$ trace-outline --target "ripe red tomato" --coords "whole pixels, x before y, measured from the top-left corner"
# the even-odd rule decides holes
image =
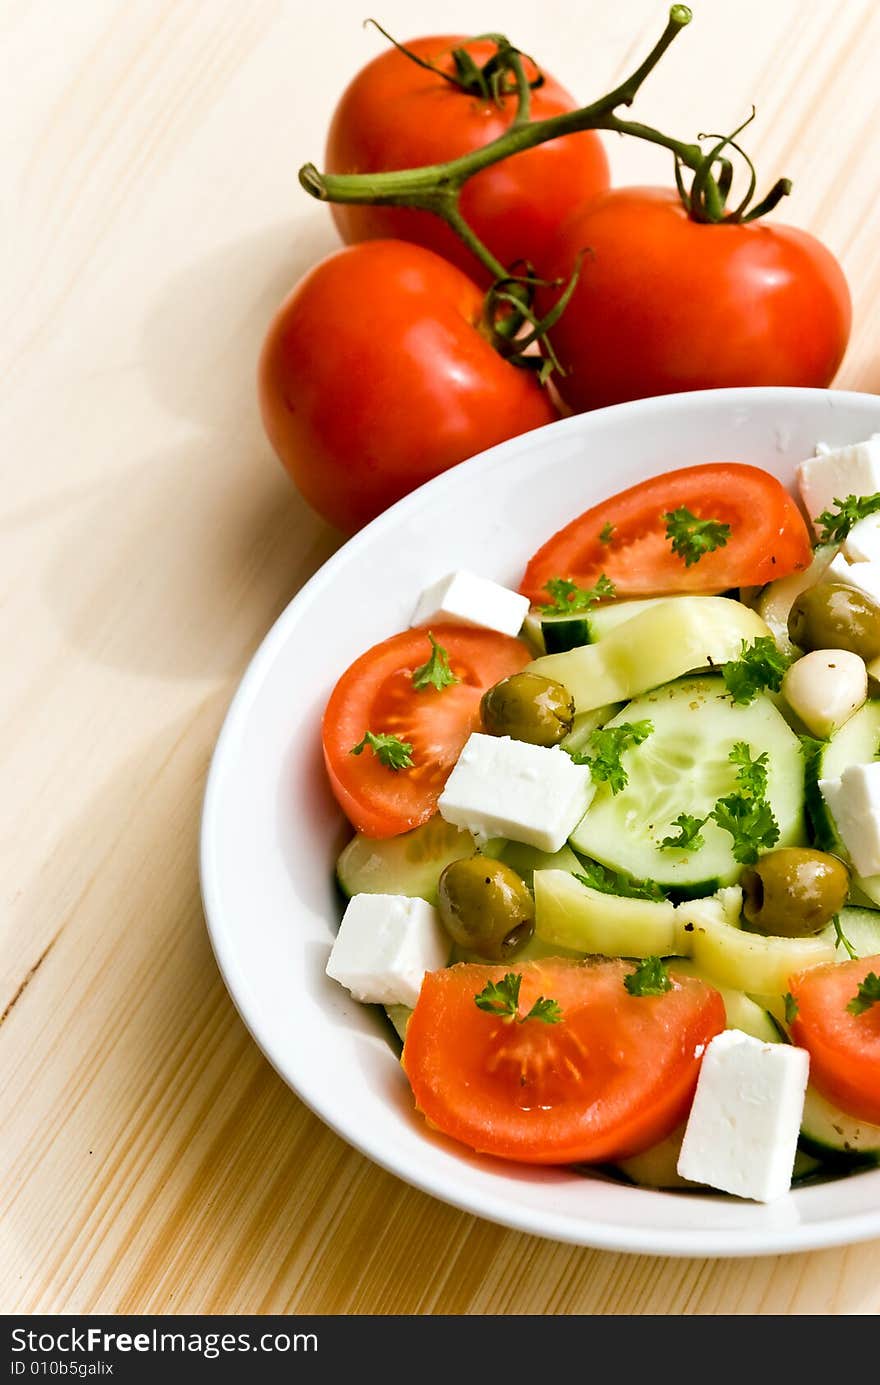
[[[334,114],[324,161],[330,173],[366,173],[411,168],[451,160],[483,146],[509,129],[517,105],[514,96],[505,97],[500,106],[460,90],[391,47],[363,68],[345,91]],[[561,221],[583,201],[609,186],[608,162],[598,134],[588,131],[556,139],[482,171],[467,182],[461,198],[461,211],[475,232],[506,267],[525,258],[541,271],[547,257],[547,246]],[[432,213],[387,206],[334,205],[331,211],[346,243],[388,237],[410,240],[436,251],[484,282],[486,275],[456,236]],[[451,49],[465,47],[479,66],[495,52],[495,44],[452,36],[416,38],[407,47],[450,72],[454,71]],[[543,85],[532,92],[531,119],[542,119],[575,109],[578,103],[545,71]],[[535,68],[527,63],[527,74],[534,78]]]
[[[831,381],[843,357],[851,327],[851,303],[846,281],[838,262],[820,242],[802,230],[763,222],[713,225],[690,221],[675,191],[656,188],[621,188],[607,192],[577,210],[560,231],[545,270],[547,277],[568,277],[581,250],[585,251],[578,283],[571,300],[549,337],[567,374],[555,380],[561,395],[575,412],[670,392],[734,386],[779,385],[826,387]]]
[[[525,1015],[539,996],[556,1000],[563,1012],[558,1024],[500,1018],[476,1007],[475,998],[489,981],[500,982],[508,968],[465,963],[426,975],[408,1026],[402,1060],[419,1109],[436,1128],[478,1151],[522,1162],[553,1164],[615,1160],[640,1152],[666,1137],[687,1114],[695,1087],[703,1048],[726,1024],[721,994],[702,981],[672,973],[673,989],[657,996],[631,996],[623,985],[634,964],[618,959],[591,958],[584,961],[552,958],[511,967],[522,976],[519,1015]]]
[[[448,262],[421,247],[398,241],[375,241],[336,252],[308,273],[283,304],[268,331],[259,366],[259,393],[264,424],[272,445],[307,501],[329,522],[346,531],[354,531],[424,481],[490,446],[556,419],[556,410],[534,374],[500,357],[480,329],[483,297],[474,283]]]
[[[323,719],[322,733],[325,762],[335,797],[357,830],[375,838],[391,837],[422,824],[435,812],[437,799],[470,733],[480,728],[480,697],[488,687],[523,668],[533,655],[521,641],[492,631],[455,625],[436,625],[431,631],[448,656],[451,669],[459,681],[440,690],[433,687],[415,689],[411,674],[430,657],[432,646],[425,629],[411,629],[381,642],[359,657],[340,678],[329,700]],[[382,764],[370,748],[355,757],[351,752],[367,731],[394,735],[412,746],[412,767],[396,770]]]
[[[756,586],[808,567],[812,557],[810,537],[798,507],[776,478],[759,468],[737,463],[714,463],[684,468],[644,481],[586,511],[549,539],[529,561],[520,589],[536,605],[547,600],[545,585],[552,577],[564,577],[586,588],[593,587],[603,572],[611,579],[618,594],[632,597],[692,592],[713,593],[740,586]],[[699,519],[713,519],[728,525],[731,533],[725,545],[703,555],[689,567],[673,550],[663,515],[683,507]]]
[[[799,1008],[791,1029],[794,1042],[810,1052],[810,1079],[821,1093],[847,1113],[866,1122],[880,1124],[880,1004],[875,1004],[859,1015],[852,1015],[846,1008],[869,973],[880,974],[880,955],[838,964],[831,964],[800,973],[790,979],[790,990]]]

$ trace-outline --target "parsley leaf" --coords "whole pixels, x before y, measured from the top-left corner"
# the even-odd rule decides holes
[[[787,1024],[792,1024],[798,1013],[798,1004],[795,998],[790,992],[786,992],[782,997],[784,1006],[784,1016]]]
[[[707,820],[706,818],[698,818],[686,813],[681,813],[675,820],[672,825],[679,828],[679,836],[670,835],[662,839],[659,846],[663,849],[690,849],[699,850],[704,844],[704,839],[701,834],[701,829]]]
[[[721,798],[717,801],[710,815],[719,826],[733,836],[733,853],[735,860],[741,864],[751,864],[758,860],[759,847],[771,848],[779,838],[780,830],[770,805],[762,800],[754,800],[742,794],[732,794]]]
[[[596,862],[584,862],[584,873],[574,873],[574,878],[587,887],[602,893],[628,898],[663,901],[666,897],[660,886],[654,881],[635,881],[621,874],[610,870]]]
[[[431,654],[427,662],[413,670],[412,682],[415,689],[420,691],[431,685],[439,691],[461,680],[451,670],[447,652],[435,639],[431,631],[427,631],[432,648]]]
[[[687,568],[697,563],[704,554],[726,546],[731,533],[730,525],[714,519],[700,519],[685,507],[680,507],[673,511],[664,513],[662,517],[666,523],[666,537],[672,541],[672,552],[683,558]]]
[[[595,783],[608,782],[613,795],[624,789],[628,781],[628,775],[622,764],[622,756],[628,750],[643,743],[654,731],[653,723],[648,719],[632,723],[622,723],[616,726],[595,729],[590,737],[589,746],[593,747],[594,753],[589,750],[573,753],[572,758],[576,764],[589,765],[592,779]]]
[[[791,661],[789,657],[779,651],[771,636],[757,637],[750,646],[747,641],[742,640],[740,659],[727,662],[721,667],[725,685],[735,704],[748,705],[765,687],[779,692],[783,676]]]
[[[624,987],[631,996],[644,996],[664,994],[672,989],[672,983],[663,960],[655,955],[642,960],[633,971],[624,978]]]
[[[518,1016],[519,996],[522,979],[522,974],[507,973],[500,982],[488,982],[483,991],[474,997],[475,1003],[480,1009],[509,1021],[517,1019],[520,1024],[532,1019],[551,1024],[559,1023],[563,1016],[563,1011],[555,1000],[539,996],[527,1014],[523,1017]]]
[[[525,1022],[531,1019],[539,1020],[545,1023],[556,1024],[563,1018],[563,1012],[557,1001],[539,996],[530,1010],[520,1022]]]
[[[836,511],[826,509],[815,518],[815,525],[820,543],[842,542],[856,523],[863,518],[880,511],[880,492],[860,498],[850,494],[843,500],[835,497],[833,501]]]
[[[849,1002],[846,1008],[849,1013],[857,1016],[862,1014],[875,1004],[880,1003],[880,976],[870,971],[859,985],[857,993]]]
[[[551,597],[551,603],[537,607],[541,614],[575,613],[587,611],[600,601],[613,599],[616,593],[614,583],[602,572],[593,588],[582,588],[572,581],[560,577],[549,579],[544,588]]]
[[[599,535],[600,544],[607,545],[611,543],[614,535],[616,526],[609,522],[604,525]]]
[[[736,778],[741,796],[755,800],[764,799],[767,787],[769,754],[765,751],[752,761],[750,746],[744,742],[736,742],[730,752],[729,759],[739,767]]]
[[[361,741],[350,749],[352,755],[360,755],[368,745],[381,763],[395,772],[412,766],[412,745],[391,734],[379,733],[375,734],[367,730]]]
[[[835,944],[835,948],[843,947],[849,955],[850,960],[856,960],[858,955],[851,943],[844,933],[842,927],[839,914],[835,914],[832,921],[836,937]]]

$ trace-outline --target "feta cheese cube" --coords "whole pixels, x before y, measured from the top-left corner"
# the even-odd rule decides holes
[[[422,592],[411,622],[411,627],[446,622],[451,622],[490,629],[515,637],[519,632],[529,608],[529,599],[492,581],[464,571],[455,571]]]
[[[838,553],[823,573],[822,581],[843,584],[863,593],[875,601],[880,602],[880,562],[863,561],[849,564],[842,553]]]
[[[785,1044],[764,1043],[740,1031],[726,1030],[711,1041],[703,1058],[694,1101],[685,1131],[677,1167],[680,1177],[755,1201],[770,1202],[790,1189],[809,1070],[809,1054],[803,1049]]]
[[[846,768],[839,779],[823,779],[819,781],[820,792],[833,818],[839,834],[859,875],[868,876],[880,873],[880,760],[863,765],[853,765]]]
[[[595,790],[588,766],[579,766],[559,747],[547,748],[503,737],[472,733],[437,803],[444,820],[469,829],[477,839],[501,835],[548,852],[559,850],[588,807]]]
[[[441,924],[438,911],[422,899],[395,895],[360,893],[351,898],[346,909],[326,967],[326,974],[347,988],[355,999],[370,1003],[415,1005],[425,972],[440,969],[447,964],[450,953],[450,941]]]
[[[880,562],[880,513],[875,513],[856,522],[844,541],[843,552],[849,563]]]
[[[874,435],[871,439],[853,445],[829,449],[822,443],[817,448],[818,455],[801,463],[797,470],[799,487],[804,506],[811,520],[827,509],[833,509],[836,499],[844,500],[849,494],[859,497],[872,495],[880,491],[880,435]]]

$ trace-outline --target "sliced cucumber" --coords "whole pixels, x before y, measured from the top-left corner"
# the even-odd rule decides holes
[[[387,1016],[401,1041],[405,1041],[406,1029],[412,1010],[409,1006],[399,1004],[384,1007]]]
[[[840,926],[842,932],[858,957],[868,957],[880,955],[880,911],[858,907],[848,906],[839,914]],[[837,934],[832,922],[818,936],[833,945],[837,943]],[[837,960],[845,961],[849,958],[845,949],[838,948]]]
[[[769,628],[778,647],[783,652],[792,656],[799,654],[800,650],[791,641],[788,632],[788,618],[795,600],[804,591],[818,582],[838,551],[837,545],[824,545],[816,549],[812,562],[807,569],[770,583],[764,589],[757,602],[756,609]]]
[[[747,706],[736,706],[724,693],[724,685],[718,678],[700,677],[669,684],[630,702],[609,725],[648,719],[653,723],[653,734],[623,757],[629,780],[625,788],[615,796],[606,784],[600,784],[590,807],[570,838],[575,850],[636,879],[657,881],[664,888],[709,894],[720,883],[729,884],[738,878],[742,869],[733,856],[731,835],[709,820],[702,829],[703,847],[686,850],[662,848],[662,838],[675,834],[674,819],[684,811],[702,819],[708,816],[719,797],[736,790],[736,768],[728,758],[735,742],[747,742],[754,756],[767,751],[769,759],[768,799],[780,828],[779,846],[804,842],[803,809],[804,768],[798,740],[769,698],[761,695]]]
[[[561,742],[561,747],[570,754],[580,753],[587,748],[593,731],[603,726],[621,709],[622,703],[615,703],[576,715],[571,732]]]
[[[418,828],[391,838],[376,840],[357,834],[342,851],[337,861],[337,879],[342,890],[349,898],[359,893],[388,893],[422,898],[435,905],[437,900],[437,884],[442,871],[450,862],[474,854],[475,844],[470,833],[445,822],[438,814]]]
[[[874,761],[880,748],[880,699],[869,699],[815,754],[807,756],[806,783],[807,803],[817,845],[824,850],[830,850],[848,859],[848,854],[818,787],[819,779],[837,779],[849,766],[869,764]],[[854,884],[873,902],[880,904],[880,876],[854,877]]]
[[[742,991],[719,983],[710,976],[690,958],[676,958],[669,964],[673,971],[708,982],[720,992],[725,1006],[727,1028],[739,1030],[765,1043],[777,1043],[783,1041],[780,1030],[767,1010],[751,999]]]
[[[880,1163],[880,1126],[864,1122],[843,1112],[824,1097],[810,1084],[807,1089],[801,1127],[801,1142],[808,1152],[824,1158],[869,1163]]]
[[[690,954],[702,973],[713,982],[752,994],[781,997],[789,988],[789,978],[793,973],[836,960],[834,944],[823,937],[807,938],[770,937],[750,932],[705,918],[695,924],[690,935]]]
[[[595,607],[589,611],[543,614],[539,611],[529,612],[524,625],[524,632],[530,644],[541,654],[559,653],[604,639],[612,630],[666,598],[646,598],[642,599],[617,601]]]
[[[531,889],[534,872],[553,871],[566,872],[570,875],[583,869],[581,863],[568,846],[564,846],[557,852],[549,854],[527,844],[511,841],[506,841],[500,855],[500,859],[518,873]]]
[[[683,1188],[695,1189],[702,1186],[684,1179],[678,1174],[677,1169],[686,1123],[682,1123],[666,1138],[642,1153],[620,1161],[614,1166],[629,1181],[640,1186],[662,1189]]]
[[[579,712],[632,698],[692,671],[720,664],[740,656],[742,644],[769,633],[767,626],[756,613],[736,601],[719,597],[683,596],[657,601],[612,630],[598,642],[561,654],[546,655],[528,666],[532,670],[562,683],[572,694]]]
[[[585,886],[572,875],[559,870],[539,870],[534,875],[536,935],[548,945],[565,947],[585,953],[633,957],[662,956],[676,953],[682,946],[674,905],[667,901],[658,902],[606,894]]]

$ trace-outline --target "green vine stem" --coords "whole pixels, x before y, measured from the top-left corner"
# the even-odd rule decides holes
[[[637,138],[664,147],[674,154],[677,182],[685,206],[694,219],[718,221],[752,220],[770,210],[790,188],[788,180],[780,180],[759,206],[747,213],[743,205],[733,213],[725,212],[726,196],[730,186],[730,162],[721,151],[732,148],[741,153],[732,136],[716,144],[707,154],[697,142],[684,142],[649,126],[617,115],[618,107],[631,105],[641,86],[680,31],[690,23],[693,14],[685,4],[673,4],[663,33],[640,65],[614,90],[585,107],[541,120],[529,119],[531,88],[523,66],[523,55],[500,34],[485,35],[498,45],[493,70],[512,78],[518,104],[511,126],[495,140],[457,159],[418,168],[367,174],[322,174],[311,162],[298,172],[303,189],[316,199],[329,202],[403,206],[432,212],[444,219],[494,279],[507,279],[509,272],[475,234],[460,211],[460,193],[465,182],[479,172],[508,157],[561,136],[588,130],[605,130]],[[695,172],[696,197],[687,194],[680,176],[683,166]],[[512,88],[500,87],[508,95]]]

